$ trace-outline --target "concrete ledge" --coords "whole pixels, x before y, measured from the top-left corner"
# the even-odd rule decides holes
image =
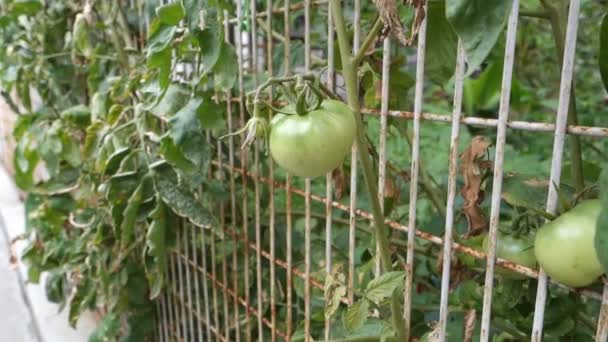
[[[27,283],[27,267],[20,260],[25,241],[17,242],[13,245],[13,253],[17,260],[15,265],[10,262],[9,244],[11,240],[25,232],[25,217],[23,203],[19,200],[18,190],[4,169],[0,166],[0,315],[5,318],[0,321],[0,341],[5,341],[74,342],[87,341],[89,336],[96,327],[96,320],[93,313],[83,313],[75,330],[68,325],[68,309],[58,314],[58,305],[47,301],[43,283],[47,274],[42,274],[40,284],[33,284]]]

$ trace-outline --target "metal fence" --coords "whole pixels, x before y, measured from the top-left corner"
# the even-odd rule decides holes
[[[213,169],[227,185],[229,193],[220,210],[222,234],[185,224],[179,228],[177,246],[170,258],[168,287],[157,304],[157,339],[161,341],[235,341],[290,340],[297,327],[303,325],[304,341],[310,341],[312,314],[312,290],[323,290],[323,278],[315,267],[323,264],[327,273],[332,273],[332,214],[338,211],[348,215],[349,234],[347,277],[348,288],[353,288],[355,273],[355,247],[358,219],[372,219],[372,213],[357,209],[357,188],[356,145],[352,149],[349,206],[332,199],[332,179],[329,173],[325,179],[306,180],[304,188],[296,187],[288,174],[285,183],[275,181],[272,160],[264,170],[259,160],[265,158],[256,144],[254,152],[238,150],[240,138],[230,138],[226,147],[217,142],[217,159],[213,161]],[[384,189],[386,170],[387,118],[392,117],[413,122],[412,158],[408,222],[386,221],[391,229],[407,234],[407,247],[404,313],[406,324],[411,325],[411,308],[413,295],[414,239],[422,239],[443,247],[443,259],[439,323],[440,341],[446,340],[451,259],[454,250],[481,259],[487,259],[486,267],[480,337],[483,342],[490,339],[491,312],[495,264],[538,280],[532,337],[533,341],[541,341],[548,281],[546,273],[496,258],[496,239],[499,222],[505,141],[509,130],[523,130],[554,135],[549,184],[559,184],[565,138],[567,134],[600,137],[608,137],[608,128],[598,127],[568,126],[567,119],[574,65],[580,0],[571,0],[567,28],[556,123],[509,121],[510,96],[518,22],[519,0],[514,0],[507,28],[501,93],[498,119],[462,117],[463,84],[465,64],[463,48],[459,46],[455,74],[452,115],[423,112],[423,100],[426,30],[426,19],[421,23],[417,49],[414,112],[394,111],[389,108],[390,49],[399,49],[388,38],[384,40],[382,69],[381,110],[363,109],[364,115],[380,116],[379,165],[379,189]],[[312,65],[311,38],[311,6],[328,7],[328,1],[283,2],[282,7],[275,7],[272,0],[265,1],[265,11],[258,12],[257,1],[244,2],[236,0],[236,17],[225,20],[226,41],[234,43],[238,58],[238,94],[227,94],[227,130],[232,131],[245,123],[248,117],[244,103],[245,90],[244,77],[249,75],[257,85],[261,74],[275,75],[271,61],[276,39],[283,39],[285,64],[290,62],[290,17],[296,11],[303,11],[304,65],[292,65],[285,70],[310,70]],[[459,132],[463,124],[496,128],[488,255],[455,242],[453,237],[458,163]],[[444,236],[437,236],[417,229],[416,210],[418,193],[420,132],[426,121],[452,123]],[[311,206],[320,204],[325,206],[325,260],[311,260]],[[295,197],[304,199],[304,264],[296,266],[292,257],[294,222],[292,204]],[[588,290],[579,291],[581,296],[602,302],[597,325],[596,341],[606,342],[608,338],[608,283],[604,283],[604,294]],[[335,90],[334,41],[332,18],[328,15],[328,51],[322,52],[329,62],[327,82]],[[353,7],[354,49],[360,46],[360,0],[346,4]],[[295,311],[294,284],[297,280],[303,283],[304,314]],[[549,187],[545,210],[554,214],[558,203],[557,188]],[[278,38],[269,33],[274,19],[285,22],[283,34]],[[313,193],[311,183],[325,181],[325,193]],[[285,196],[286,208],[276,208],[274,198],[279,194]],[[277,258],[275,251],[278,244],[285,244],[285,259]],[[285,217],[285,225],[278,226],[276,217],[279,210]],[[275,286],[279,277],[284,277],[286,288]],[[350,291],[343,301],[347,306],[354,298]],[[330,335],[330,324],[325,322],[325,339]],[[246,14],[249,22],[246,31],[242,29]],[[269,196],[264,201],[268,207],[261,208],[262,196]],[[268,227],[267,235],[262,235],[262,225]],[[254,237],[247,233],[252,227],[255,232]],[[226,223],[224,217],[232,218]]]

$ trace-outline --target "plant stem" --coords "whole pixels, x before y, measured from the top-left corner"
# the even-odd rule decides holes
[[[359,49],[353,58],[352,64],[356,66],[359,64],[366,54],[371,44],[373,43],[383,27],[383,22],[377,17],[370,31],[361,45]]]
[[[532,11],[520,10],[519,13],[522,16],[534,18],[545,19],[549,19],[549,16],[547,12],[541,11]]]
[[[564,17],[567,21],[567,14],[564,12],[566,8],[556,8],[549,4],[547,0],[541,0],[542,5],[545,7],[552,27],[552,31],[556,46],[558,59],[560,66],[563,64],[563,59],[565,48],[565,36]],[[582,165],[582,157],[580,140],[579,136],[573,135],[570,139],[571,171],[573,184],[577,192],[581,191],[585,188]],[[574,81],[572,81],[568,114],[568,125],[578,125],[576,103],[576,99]]]
[[[335,28],[338,40],[342,64],[342,73],[345,81],[347,93],[347,101],[353,112],[357,126],[357,142],[359,158],[363,171],[366,186],[370,201],[372,205],[373,217],[376,238],[379,245],[380,254],[383,271],[392,271],[392,264],[387,234],[384,222],[384,216],[378,198],[378,191],[376,185],[377,178],[370,164],[369,156],[367,151],[365,134],[360,109],[357,87],[357,78],[355,61],[351,54],[351,48],[348,39],[340,0],[330,0],[331,2]],[[400,304],[396,295],[391,296],[391,312],[393,325],[396,333],[397,340],[402,340],[405,335],[405,329]],[[369,36],[365,40],[371,39]]]

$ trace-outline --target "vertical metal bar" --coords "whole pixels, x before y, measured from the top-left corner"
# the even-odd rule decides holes
[[[503,175],[504,148],[506,140],[507,122],[509,113],[511,86],[515,50],[519,8],[519,0],[514,0],[508,22],[505,51],[500,101],[498,125],[497,130],[493,182],[491,204],[491,210],[489,228],[489,244],[487,256],[482,315],[480,341],[485,342],[489,341],[492,296],[496,255],[496,244],[501,202],[501,192]]]
[[[270,266],[270,299],[271,321],[271,341],[275,342],[277,337],[276,332],[276,322],[277,318],[276,305],[276,287],[275,240],[275,199],[274,176],[274,163],[272,158],[268,158],[269,176],[269,214],[270,258],[269,262]],[[273,64],[273,39],[272,34],[268,31],[267,38],[266,61],[268,76],[274,77]],[[273,0],[267,0],[267,18],[266,26],[272,31],[272,20]],[[272,117],[272,113],[269,109],[269,121]],[[273,97],[273,90],[271,86],[271,100]]]
[[[169,341],[169,312],[168,314],[169,309],[167,307],[167,291],[164,292],[162,296],[161,301],[161,306],[163,314],[163,329],[164,341]]]
[[[258,341],[263,341],[262,299],[262,272],[261,249],[261,224],[260,193],[260,187],[259,180],[254,179],[255,197],[255,234],[256,256],[256,274],[257,296],[257,310],[258,332]],[[256,20],[257,16],[256,0],[251,0],[250,5],[251,20],[252,58],[252,65],[254,84],[258,86],[258,51],[257,24]],[[259,159],[259,142],[254,143],[254,163],[257,175],[261,177],[261,169]]]
[[[311,318],[311,253],[310,251],[311,245],[311,181],[308,177],[305,181],[305,265],[305,282],[304,286],[305,306],[305,323],[304,321],[305,332],[304,341],[307,342],[311,341],[311,326],[310,322]],[[310,0],[304,0],[304,43],[305,47],[304,49],[305,71],[309,73],[311,65],[311,53],[310,30]]]
[[[214,323],[216,339],[218,341],[222,339],[221,332],[220,333],[221,327],[219,315],[218,296],[217,291],[218,293],[217,285],[212,281],[212,292]],[[211,260],[211,273],[213,279],[217,279],[216,264],[216,249],[215,242],[216,236],[212,229],[217,229],[214,227],[212,227],[209,233],[210,234]],[[205,234],[204,229],[203,232]]]
[[[194,320],[194,312],[193,310],[194,306],[192,300],[192,290],[190,278],[190,271],[191,267],[189,266],[188,261],[190,260],[188,242],[187,235],[187,229],[191,229],[194,227],[183,227],[182,237],[183,239],[182,246],[186,260],[184,266],[185,270],[186,286],[185,294],[187,297],[187,301],[191,309],[188,310],[189,328],[189,335],[192,340],[195,333]],[[187,302],[182,302],[185,304]]]
[[[180,331],[180,324],[181,320],[179,316],[180,316],[178,312],[180,306],[178,302],[177,295],[179,293],[177,288],[178,280],[176,273],[176,263],[177,261],[174,253],[171,253],[170,261],[171,269],[173,290],[171,296],[173,300],[171,306],[172,310],[172,327],[175,329],[177,336],[181,336]],[[179,242],[179,234],[175,237]],[[179,246],[175,248],[179,251]]]
[[[200,277],[198,256],[196,244],[196,229],[190,229],[190,240],[192,252],[192,258],[194,265],[194,295],[196,303],[195,309],[198,318],[202,317],[201,308],[200,290],[199,279]],[[198,341],[203,342],[203,328],[200,319],[197,319],[197,323]],[[208,328],[209,321],[208,317],[205,317],[206,327]],[[203,305],[207,306],[206,301]]]
[[[598,318],[598,323],[595,341],[598,342],[608,342],[608,279],[604,278],[604,287],[599,317]]]
[[[326,218],[326,261],[326,270],[327,274],[332,274],[332,217],[332,171],[326,174],[326,205],[325,210]],[[333,59],[334,59],[334,37],[333,18],[331,14],[331,3],[328,3],[328,38],[327,57],[328,61],[327,86],[330,90],[334,91],[334,81],[335,67]],[[331,319],[326,319],[325,321],[324,334],[325,340],[329,340],[331,333]]]
[[[244,62],[243,53],[243,35],[240,24],[243,19],[242,0],[236,0],[237,22],[235,29],[237,37],[236,40],[238,80],[239,108],[240,123],[241,127],[245,125],[245,97],[243,75],[243,66]],[[245,292],[244,294],[246,307],[250,306],[250,287],[249,264],[249,244],[245,243],[243,250],[243,262],[244,284]],[[248,237],[248,196],[247,177],[242,176],[242,201],[241,205],[242,209],[242,235]],[[251,323],[250,316],[245,309],[245,341],[251,342]],[[245,172],[247,169],[247,163],[248,156],[246,150],[240,149],[240,164]],[[244,141],[244,132],[241,136],[241,141]]]
[[[443,251],[441,295],[440,301],[439,338],[439,342],[444,342],[446,338],[450,276],[451,257],[453,234],[454,212],[454,202],[456,194],[456,190],[458,170],[458,153],[460,122],[463,93],[465,55],[463,45],[459,40],[455,76],[451,138],[449,161],[448,192],[447,196],[445,229]]]
[[[561,178],[561,171],[568,113],[574,67],[574,62],[580,5],[580,0],[570,0],[565,46],[561,76],[559,100],[557,114],[552,157],[550,180],[549,184],[555,185],[549,187],[547,202],[546,211],[553,214],[556,211],[558,202],[558,190]],[[545,306],[547,291],[547,275],[541,267],[539,274],[532,334],[532,341],[540,342],[542,338],[542,334]]]
[[[349,236],[348,259],[348,300],[352,303],[354,299],[354,293],[352,289],[354,288],[355,270],[354,266],[355,262],[356,225],[357,191],[357,172],[358,154],[357,145],[355,142],[351,149],[350,187],[349,210]],[[358,51],[360,44],[360,11],[361,5],[360,0],[355,0],[354,5],[354,26],[353,49],[354,52]]]
[[[390,38],[385,38],[383,45],[382,79],[381,82],[381,99],[380,122],[379,153],[379,158],[378,197],[380,205],[382,211],[384,211],[384,203],[386,175],[386,152],[387,118],[389,103],[389,82],[390,74],[391,52],[391,43]],[[375,266],[377,275],[381,274],[380,244],[376,243],[376,264]]]
[[[211,303],[209,298],[208,283],[208,278],[205,274],[208,272],[207,257],[206,244],[205,229],[201,229],[200,233],[201,235],[201,239],[202,267],[205,273],[201,274],[203,281],[203,296],[205,312],[206,326],[206,335],[207,341],[211,341],[211,320],[210,309]]]
[[[236,294],[233,298],[233,314],[235,333],[235,341],[240,342],[240,331],[239,320],[240,310],[238,300],[238,272],[237,238],[233,238],[232,259],[232,275],[231,273],[233,292]],[[237,212],[235,182],[235,176],[234,172],[229,172],[230,205],[231,225],[236,228],[237,222]],[[227,124],[228,132],[233,132],[232,101],[231,102],[232,90],[226,91],[227,119]],[[234,169],[234,136],[230,135],[228,139],[228,161],[231,169]],[[225,23],[224,21],[225,41],[230,44],[230,36],[229,13],[226,9],[224,12]],[[235,41],[241,37],[234,37]]]
[[[185,306],[185,291],[184,287],[185,283],[183,277],[183,263],[181,258],[176,258],[177,268],[177,272],[178,276],[177,281],[179,285],[179,295],[181,311],[181,317],[179,321],[179,325],[182,333],[182,337],[186,339],[188,330],[187,325],[187,314]],[[184,230],[183,223],[179,225],[177,232],[177,250],[180,251],[182,250],[181,239],[182,234],[183,236],[183,228]]]
[[[227,267],[226,242],[225,234],[226,218],[225,212],[226,204],[223,200],[219,202],[220,228],[222,232],[220,236],[221,250],[222,250],[221,261],[222,283],[225,285],[222,289],[223,318],[224,326],[224,340],[231,340],[230,335],[230,318],[228,300],[228,295],[227,291],[228,287],[228,280],[227,275],[228,271]],[[219,181],[223,183],[224,181],[223,154],[223,145],[219,138],[216,144],[217,150],[218,169],[217,169]],[[224,40],[228,43],[228,35],[229,31],[227,10],[225,11],[224,22]],[[229,99],[231,95],[229,91],[226,92]],[[218,103],[219,101],[219,95],[218,97]]]
[[[287,342],[291,342],[292,326],[292,309],[292,266],[292,225],[291,206],[292,202],[291,193],[291,176],[286,172],[286,188],[285,192],[286,202],[286,260],[287,264],[286,275],[286,330]],[[285,38],[284,47],[284,54],[285,76],[290,74],[291,59],[290,56],[290,9],[290,0],[284,0],[284,34]]]
[[[414,108],[413,135],[411,159],[412,157],[411,170],[408,225],[407,244],[406,267],[406,273],[404,303],[404,312],[406,335],[406,339],[409,339],[409,332],[411,325],[411,315],[412,293],[414,269],[414,256],[416,213],[419,165],[420,127],[420,121],[422,109],[424,77],[425,54],[427,23],[426,16],[421,23],[418,35],[415,93]],[[425,0],[424,11],[426,13],[428,5]]]

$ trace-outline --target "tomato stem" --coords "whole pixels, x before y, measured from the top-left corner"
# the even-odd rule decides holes
[[[384,272],[390,271],[393,269],[386,229],[384,223],[384,216],[378,198],[378,191],[376,185],[377,177],[371,166],[368,152],[366,146],[365,131],[360,111],[357,82],[357,69],[359,61],[352,54],[340,0],[331,0],[332,15],[334,19],[334,25],[338,40],[342,65],[342,74],[345,81],[347,93],[347,102],[354,114],[357,126],[357,142],[359,158],[362,168],[369,199],[372,205],[373,219],[376,238],[378,242],[382,267]],[[398,341],[407,341],[409,334],[404,326],[403,315],[397,295],[393,294],[391,298],[391,311],[392,321]],[[365,40],[366,44],[370,45],[380,31],[377,21]],[[361,52],[356,52],[359,57]]]

